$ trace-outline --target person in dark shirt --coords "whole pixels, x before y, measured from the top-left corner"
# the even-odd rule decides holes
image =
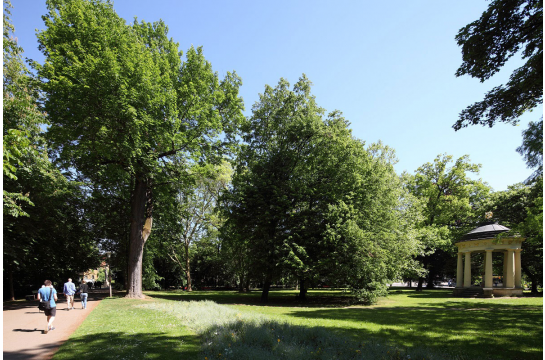
[[[87,283],[83,282],[82,283],[79,289],[82,307],[82,309],[86,309],[88,296],[89,287],[88,287]]]

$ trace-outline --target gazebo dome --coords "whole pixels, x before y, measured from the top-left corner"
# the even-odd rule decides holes
[[[464,235],[459,242],[474,240],[494,238],[497,235],[501,233],[510,231],[510,229],[504,226],[494,223],[496,224],[489,224],[482,226],[476,228]]]

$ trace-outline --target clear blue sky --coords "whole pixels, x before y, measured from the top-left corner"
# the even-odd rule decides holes
[[[460,28],[479,18],[488,5],[485,0],[427,1],[237,1],[168,1],[118,0],[113,3],[117,13],[130,23],[135,16],[150,22],[163,19],[170,29],[169,35],[180,44],[180,50],[185,52],[191,45],[203,46],[205,56],[220,75],[235,70],[243,80],[241,95],[244,99],[247,115],[266,84],[274,86],[282,76],[293,85],[304,72],[314,84],[313,91],[319,105],[329,111],[339,109],[351,123],[354,136],[370,143],[381,140],[396,151],[399,161],[395,168],[399,173],[406,171],[412,173],[422,164],[432,161],[438,154],[447,153],[457,158],[469,153],[472,162],[482,164],[480,177],[498,191],[527,178],[532,172],[515,150],[522,142],[521,134],[530,121],[538,121],[543,113],[542,107],[524,115],[518,127],[499,123],[492,129],[475,126],[455,132],[452,127],[462,109],[479,100],[493,87],[506,82],[511,72],[522,64],[520,58],[511,59],[501,72],[485,83],[469,77],[456,78],[454,74],[461,63],[461,52],[454,38]],[[42,62],[44,58],[37,49],[35,30],[45,29],[41,16],[46,13],[45,3],[40,0],[13,0],[12,18],[19,44],[24,48],[26,57]]]

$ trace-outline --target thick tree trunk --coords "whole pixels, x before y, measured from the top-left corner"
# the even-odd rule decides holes
[[[127,297],[132,298],[143,298],[142,287],[142,265],[144,245],[151,232],[152,223],[151,208],[151,192],[147,182],[143,177],[137,176],[135,180],[135,187],[132,194],[131,201],[131,213],[130,236],[128,267],[128,282]]]
[[[307,300],[306,293],[307,295],[308,286],[306,280],[302,278],[300,281],[300,290],[298,298],[302,301],[306,301]]]
[[[249,274],[246,274],[245,281],[245,283],[244,288],[246,292],[250,292],[250,278]]]
[[[523,263],[522,268],[522,269],[531,281],[531,292],[533,295],[537,295],[538,293],[538,288],[537,290],[538,282],[538,278],[534,272],[530,271]]]
[[[264,282],[263,289],[261,297],[261,303],[267,303],[268,301],[268,296],[270,288],[271,282],[270,277],[267,275]]]
[[[532,278],[531,281],[531,293],[534,295],[538,294],[538,287],[537,289],[538,284],[536,280],[537,279]]]
[[[426,288],[431,289],[435,287],[434,285],[434,281],[435,275],[434,271],[431,271],[430,269],[428,276]]]
[[[422,290],[423,284],[423,279],[421,276],[418,281],[418,285],[417,286],[416,291],[422,291],[423,289]]]

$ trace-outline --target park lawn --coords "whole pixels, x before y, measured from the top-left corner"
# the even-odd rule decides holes
[[[359,341],[373,339],[384,344],[428,350],[432,353],[465,354],[468,358],[511,359],[519,358],[530,359],[543,359],[543,297],[479,299],[453,298],[451,290],[426,290],[419,292],[412,290],[392,289],[388,297],[380,299],[379,304],[372,306],[352,306],[334,307],[348,298],[345,292],[333,290],[310,290],[308,305],[294,300],[296,291],[271,291],[268,306],[259,305],[260,293],[240,294],[234,291],[158,292],[148,292],[150,296],[164,299],[192,301],[209,300],[224,304],[241,312],[265,315],[273,319],[307,327],[324,327],[346,337]],[[320,307],[315,298],[325,302],[326,307]],[[336,297],[340,301],[328,301]]]
[[[491,359],[543,359],[543,298],[519,298],[471,299],[453,298],[449,290],[436,290],[419,292],[398,290],[393,292],[374,306],[353,306],[342,308],[318,308],[232,305],[236,310],[262,314],[297,325],[325,327],[345,336],[358,340],[373,338],[382,343],[428,350],[432,353],[464,354],[470,358]]]
[[[98,360],[103,359],[168,359],[172,358],[195,359],[201,359],[199,339],[193,332],[177,323],[169,314],[145,309],[140,306],[150,301],[119,298],[105,298],[88,316],[83,323],[60,348],[53,358],[55,360],[70,359]]]
[[[68,358],[99,359],[142,359],[147,358],[166,359],[180,357],[185,359],[242,358],[242,354],[253,352],[275,358],[274,352],[301,352],[312,358],[328,359],[328,354],[316,355],[324,339],[330,348],[341,349],[346,340],[354,349],[344,349],[341,358],[359,358],[346,355],[347,351],[368,358],[399,359],[391,351],[400,349],[404,359],[410,354],[413,360],[418,353],[427,359],[543,359],[543,298],[464,299],[451,297],[451,290],[436,290],[419,292],[394,289],[375,306],[344,306],[350,298],[345,292],[334,290],[309,290],[309,302],[298,302],[295,298],[296,291],[282,290],[271,291],[268,306],[259,305],[260,292],[241,294],[235,291],[197,291],[193,292],[169,291],[147,292],[148,300],[134,300],[116,298],[103,300],[55,356],[55,360]],[[245,340],[234,332],[244,319],[255,322],[248,327],[255,336]],[[371,355],[368,351],[371,344],[389,346]],[[226,325],[220,321],[229,318],[234,319],[234,326]],[[262,344],[257,347],[242,343],[250,340]],[[239,351],[228,358],[226,350]],[[305,346],[299,339],[312,338]],[[236,349],[234,343],[237,339],[241,340]]]

